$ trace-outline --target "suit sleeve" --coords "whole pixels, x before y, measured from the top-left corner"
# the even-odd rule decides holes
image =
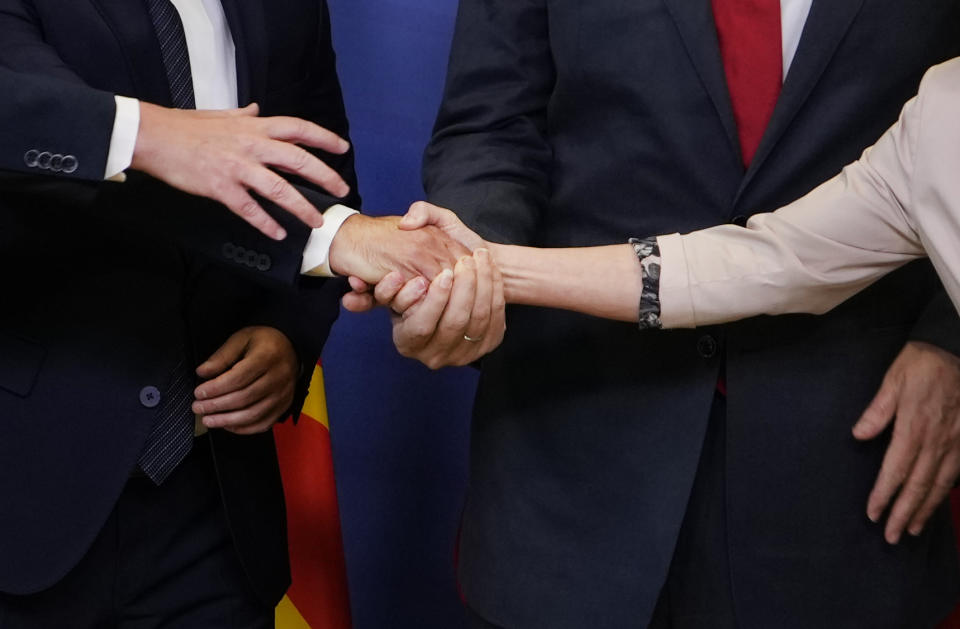
[[[676,235],[658,238],[662,264],[660,271],[661,319],[664,327],[692,327],[726,322],[755,315],[805,312],[818,314],[826,312],[900,266],[925,255],[921,239],[911,215],[919,111],[918,98],[908,103],[900,120],[857,162],[801,199],[773,213],[754,216],[745,229],[733,226],[719,226],[682,236]]]
[[[114,97],[108,93],[56,79],[25,75],[0,67],[0,170],[39,174],[53,174],[74,179],[101,180],[104,175],[116,108]]]
[[[454,210],[465,222],[489,240],[515,244],[532,244],[540,216],[546,210],[550,189],[549,172],[552,154],[547,138],[547,108],[556,77],[548,38],[546,0],[461,0],[457,21],[444,96],[431,142],[426,151],[423,170],[424,184],[430,201]]]
[[[270,203],[264,203],[265,209],[288,230],[288,238],[281,242],[272,241],[213,201],[183,193],[145,175],[132,173],[125,184],[101,182],[97,185],[73,181],[64,177],[0,176],[0,192],[8,202],[7,207],[29,208],[32,200],[41,196],[102,223],[105,230],[117,224],[133,229],[147,238],[171,241],[243,273],[291,287],[298,282],[302,255],[310,230],[293,216]],[[83,79],[64,63],[56,49],[44,40],[42,25],[30,2],[22,0],[0,0],[0,66],[16,72],[14,78],[29,73],[43,84],[57,85],[62,91],[59,104],[48,114],[28,113],[19,124],[24,138],[14,145],[20,147],[41,147],[55,142],[48,136],[60,129],[78,128],[75,111],[84,112],[83,104],[97,96],[107,96],[88,87]],[[108,111],[101,105],[100,120],[88,130],[76,129],[75,134],[97,134],[94,138],[81,137],[76,140],[86,152],[77,151],[78,162],[92,174],[86,179],[103,180],[115,112],[115,103],[111,95]],[[308,189],[308,199],[322,209],[330,206],[329,197]],[[57,114],[61,117],[50,130],[47,119]],[[74,145],[60,142],[66,151]],[[23,152],[18,159],[24,163]]]

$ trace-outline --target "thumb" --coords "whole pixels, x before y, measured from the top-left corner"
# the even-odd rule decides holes
[[[853,436],[859,440],[868,440],[876,438],[889,426],[895,415],[900,393],[899,383],[893,379],[885,379],[879,391],[853,428]]]
[[[431,204],[421,201],[411,205],[406,215],[404,215],[399,223],[399,228],[403,230],[413,230],[418,229],[430,224],[437,224],[438,217],[436,213],[437,208]]]
[[[211,356],[203,363],[197,367],[196,372],[200,378],[209,379],[217,376],[227,371],[244,355],[249,341],[249,335],[244,332],[238,332],[233,335]]]

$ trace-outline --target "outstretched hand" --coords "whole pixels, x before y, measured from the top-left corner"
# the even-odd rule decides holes
[[[299,145],[315,148],[334,154],[344,154],[350,145],[334,133],[302,119],[287,117],[258,117],[259,109],[256,103],[242,109],[223,111],[175,110],[141,102],[141,121],[131,166],[188,193],[213,199],[269,237],[280,240],[286,237],[286,231],[253,199],[252,191],[294,215],[310,227],[320,227],[323,221],[322,214],[287,181],[270,168],[299,176],[320,186],[336,197],[347,196],[350,188],[335,171]]]

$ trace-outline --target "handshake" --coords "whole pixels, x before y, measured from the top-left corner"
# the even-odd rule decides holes
[[[330,267],[336,273],[349,276],[352,289],[343,299],[344,308],[353,312],[366,312],[378,306],[388,307],[392,314],[394,343],[402,355],[419,360],[432,369],[470,364],[498,347],[505,332],[505,303],[503,278],[493,259],[489,244],[468,228],[450,211],[422,202],[413,205],[405,216],[371,217],[356,214],[343,224],[330,249]]]
[[[388,306],[394,315],[393,340],[402,355],[418,359],[431,368],[467,365],[499,346],[504,334],[504,284],[486,242],[463,225],[452,212],[424,203],[416,203],[406,216],[373,217],[355,214],[341,225],[330,245],[328,262],[335,273],[349,277],[354,291],[344,298],[344,306],[355,313],[370,310],[379,305]],[[341,176],[314,153],[318,150],[334,156],[348,153],[349,143],[330,131],[295,117],[260,117],[257,105],[230,111],[173,110],[140,103],[140,124],[131,166],[187,193],[215,200],[268,237],[281,241],[288,232],[263,208],[256,195],[314,228],[323,226],[323,215],[283,174],[296,176],[325,190],[333,199],[346,197],[350,189]]]

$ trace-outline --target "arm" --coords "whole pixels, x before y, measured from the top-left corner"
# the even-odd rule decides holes
[[[463,0],[460,4],[443,101],[432,138],[424,158],[423,179],[430,201],[454,210],[464,222],[490,241],[525,244],[533,241],[539,217],[548,205],[552,151],[547,138],[547,108],[556,77],[550,48],[546,2],[542,0]]]
[[[132,166],[190,193],[215,199],[271,237],[283,238],[284,232],[250,192],[275,203],[275,210],[289,212],[310,226],[320,226],[322,218],[300,193],[271,169],[299,176],[339,197],[350,190],[339,174],[297,144],[343,154],[349,145],[331,132],[303,120],[280,117],[258,119],[256,106],[230,112],[178,111],[139,102],[133,109],[133,114],[91,126],[98,134],[83,134],[85,158],[79,166],[103,167],[98,176],[92,167],[87,179],[94,180],[117,173],[104,173],[108,150],[132,151]],[[30,0],[0,0],[0,65],[20,74],[11,75],[11,88],[3,96],[20,94],[16,81],[28,81],[25,75],[47,77],[63,86],[60,119],[41,111],[24,112],[18,125],[29,135],[30,146],[20,158],[48,134],[68,138],[81,134],[69,125],[88,116],[86,89],[92,93],[91,85],[110,91],[123,82],[110,79],[109,73],[88,72],[85,77],[61,56],[61,52],[45,39],[44,18]],[[110,146],[114,131],[137,140],[119,147]],[[67,174],[40,164],[26,171],[38,174]],[[3,189],[28,186],[27,182],[17,180],[3,184]],[[38,194],[51,191],[53,187],[48,181],[38,186]],[[126,154],[125,165],[131,165],[131,153]]]
[[[49,171],[55,166],[60,176],[95,181],[103,178],[116,107],[114,95],[63,81],[43,77],[22,75],[0,67],[0,170],[10,170],[25,173],[34,173],[41,169]],[[51,164],[53,157],[59,155],[59,164]],[[44,152],[51,160],[40,159]]]

